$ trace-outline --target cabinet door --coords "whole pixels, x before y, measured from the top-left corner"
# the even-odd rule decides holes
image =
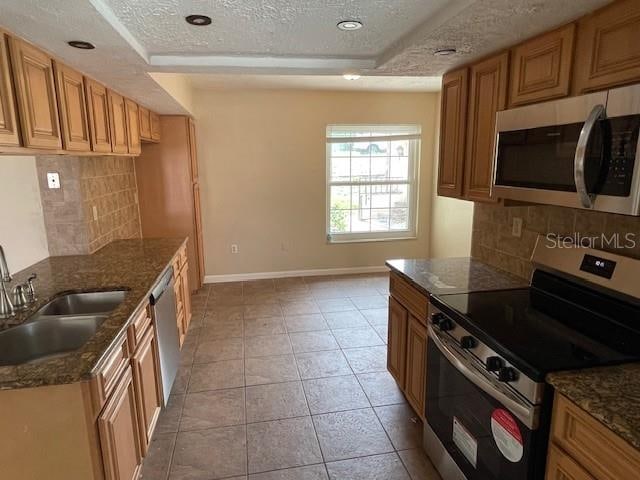
[[[507,96],[508,51],[471,66],[470,94],[469,99],[469,114],[467,132],[467,145],[465,159],[465,198],[476,201],[489,201],[492,177],[495,140],[495,130],[496,112],[505,109]]]
[[[0,145],[11,146],[20,146],[19,129],[15,105],[13,84],[11,76],[8,50],[7,45],[7,38],[5,34],[0,31]]]
[[[550,444],[548,452],[545,480],[596,480],[591,476],[585,470],[570,457],[553,444]]]
[[[141,455],[134,386],[130,366],[124,372],[98,419],[98,426],[106,480],[133,480],[137,479],[141,463]]]
[[[133,155],[138,155],[141,151],[141,143],[139,125],[140,120],[139,117],[139,112],[137,103],[129,99],[125,99],[125,103],[127,126],[128,152]]]
[[[189,281],[189,271],[188,264],[185,264],[182,269],[181,274],[181,284],[182,290],[183,310],[184,314],[183,319],[183,329],[185,336],[188,330],[192,315],[191,308],[191,295]]]
[[[161,133],[160,116],[153,112],[150,113],[151,129],[151,137],[153,141],[160,141],[161,137]]]
[[[203,236],[202,231],[201,206],[200,190],[198,182],[193,187],[194,215],[195,237],[196,252],[198,264],[196,274],[199,283],[193,286],[194,290],[199,289],[203,282],[205,273],[204,258]]]
[[[563,27],[528,41],[512,49],[511,63],[510,90],[509,106],[513,107],[531,103],[544,101],[567,96],[570,90],[570,86],[573,49],[575,32],[575,24],[570,24]]]
[[[154,326],[150,325],[138,345],[137,349],[132,358],[133,376],[135,390],[142,455],[146,455],[150,441],[160,413],[163,400],[161,389],[160,373],[158,362],[157,343]]]
[[[408,401],[418,415],[424,420],[425,416],[425,401],[426,367],[427,329],[418,319],[410,315],[409,318],[407,336],[407,357],[405,394]]]
[[[575,59],[576,92],[581,93],[640,81],[640,3],[636,0],[625,0],[614,2],[579,21]]]
[[[90,151],[91,149],[84,80],[82,74],[56,61],[55,65],[55,73],[63,146],[65,150],[76,151]]]
[[[85,81],[87,100],[89,123],[89,130],[90,134],[92,151],[104,153],[109,153],[112,151],[110,130],[109,108],[107,90],[103,85],[89,78],[85,77]]]
[[[464,68],[444,74],[442,83],[440,140],[439,145],[440,151],[438,175],[438,195],[454,197],[460,197],[462,193],[464,173],[465,135],[467,125],[468,69]]]
[[[129,149],[127,134],[127,121],[126,106],[124,98],[120,95],[110,90],[107,90],[107,96],[108,100],[111,138],[112,152],[124,154],[128,153]]]
[[[188,122],[189,134],[190,163],[190,165],[192,182],[198,182],[199,175],[197,155],[197,150],[195,130],[195,124],[191,118]]]
[[[139,114],[140,121],[139,123],[140,137],[142,140],[151,141],[151,119],[149,110],[139,105]]]
[[[393,297],[389,297],[388,339],[387,358],[387,369],[395,379],[401,389],[404,389],[406,373],[406,350],[408,311],[398,302]]]
[[[182,275],[177,271],[174,280],[174,291],[176,298],[176,318],[179,335],[179,339],[180,347],[182,347],[186,333],[184,326],[185,325],[184,316],[185,311],[184,306],[184,292],[182,284]]]
[[[52,60],[49,56],[32,46],[18,39],[10,38],[11,56],[18,105],[20,114],[23,146],[31,148],[48,149],[61,149],[62,146]]]

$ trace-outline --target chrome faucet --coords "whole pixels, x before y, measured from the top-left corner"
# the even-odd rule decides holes
[[[7,319],[15,316],[15,310],[7,292],[5,284],[11,282],[12,278],[8,268],[3,248],[0,245],[0,319]]]

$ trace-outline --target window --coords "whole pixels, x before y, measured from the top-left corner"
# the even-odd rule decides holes
[[[420,125],[329,125],[327,130],[327,238],[329,242],[369,241],[411,238],[416,236],[416,224],[420,136]]]

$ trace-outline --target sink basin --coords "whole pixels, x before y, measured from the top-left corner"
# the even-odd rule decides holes
[[[78,293],[67,294],[57,297],[37,311],[29,320],[29,322],[36,320],[40,317],[46,316],[73,315],[94,315],[107,314],[116,309],[124,299],[126,292],[121,290],[113,291]]]
[[[80,316],[50,317],[36,322],[28,323],[0,332],[0,365],[13,365],[49,359],[55,356],[76,350],[84,345],[96,332],[109,315],[84,315]]]

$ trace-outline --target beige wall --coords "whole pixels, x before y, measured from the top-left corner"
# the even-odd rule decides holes
[[[0,244],[4,248],[10,271],[14,273],[48,256],[48,250],[44,219],[37,179],[35,157],[23,156],[18,157],[8,156],[0,156],[0,178],[4,180],[0,192]]]
[[[183,107],[190,113],[194,112],[194,103],[193,91],[190,80],[188,75],[175,73],[152,72],[148,74]]]
[[[195,90],[194,101],[197,125],[206,267],[206,275],[212,275],[369,266],[383,266],[385,259],[397,257],[426,257],[429,251],[429,229],[431,208],[434,141],[438,94],[418,94],[293,91],[230,91]],[[423,132],[419,207],[418,238],[414,240],[328,245],[325,238],[326,178],[325,128],[331,123],[405,123],[420,124]],[[239,254],[230,254],[230,244],[239,244]]]

